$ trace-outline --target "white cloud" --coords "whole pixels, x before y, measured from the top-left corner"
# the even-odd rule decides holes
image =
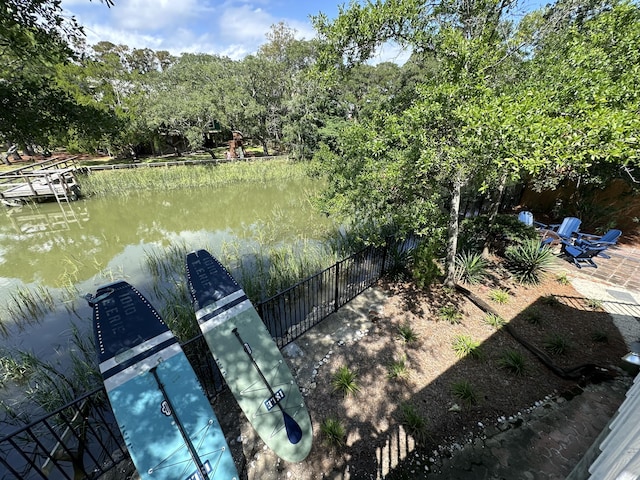
[[[87,45],[93,45],[103,40],[133,48],[150,48],[154,50],[167,50],[175,55],[186,52],[193,53],[198,52],[222,55],[237,60],[254,53],[266,42],[266,35],[274,25],[282,21],[295,30],[297,38],[311,39],[316,34],[310,23],[305,20],[277,17],[268,10],[271,0],[116,0],[116,6],[109,8],[97,1],[91,2],[84,0],[63,0],[63,7],[76,16],[85,29]]]
[[[187,21],[201,17],[208,10],[198,4],[197,0],[129,0],[118,4],[117,8],[112,8],[113,16],[117,26],[126,29],[153,31],[161,30],[165,28],[178,26]]]

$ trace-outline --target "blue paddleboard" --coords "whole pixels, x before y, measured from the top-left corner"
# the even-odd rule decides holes
[[[99,288],[95,296],[88,296],[87,300],[93,308],[94,331],[101,372],[110,403],[132,459],[142,480],[199,480],[238,479],[238,474],[218,421],[191,366],[177,340],[153,307],[134,287],[122,280]]]
[[[245,415],[267,446],[283,459],[292,462],[299,462],[306,458],[312,446],[312,424],[302,396],[289,368],[258,314],[244,292],[225,268],[205,250],[188,253],[186,261],[188,281],[199,325],[216,362],[228,386]]]

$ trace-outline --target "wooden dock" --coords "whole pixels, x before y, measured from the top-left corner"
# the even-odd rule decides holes
[[[60,160],[52,159],[0,173],[0,199],[6,206],[17,206],[28,201],[37,201],[55,200],[59,203],[76,200],[80,194],[80,187],[76,178],[76,169],[75,158]]]

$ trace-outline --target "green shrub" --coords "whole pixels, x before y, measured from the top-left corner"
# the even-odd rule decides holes
[[[436,261],[437,257],[436,251],[436,247],[433,243],[425,242],[418,245],[414,251],[412,257],[412,264],[411,271],[414,282],[419,288],[426,288],[433,284],[442,273],[439,266]]]
[[[567,285],[571,282],[570,281],[567,276],[567,273],[565,272],[561,272],[563,273],[558,274],[556,278],[557,282],[563,285]]]
[[[503,327],[506,323],[504,319],[498,315],[493,313],[488,313],[484,316],[483,320],[485,323],[497,329],[499,329]]]
[[[452,391],[455,396],[468,405],[477,404],[479,396],[475,388],[468,380],[462,380],[457,382],[453,383],[452,387]]]
[[[456,270],[456,280],[470,284],[476,284],[480,283],[486,274],[487,261],[479,253],[463,252],[455,256]]]
[[[517,375],[523,375],[526,369],[526,361],[524,355],[520,352],[516,350],[506,350],[503,354],[499,362],[500,366]]]
[[[544,345],[547,350],[551,353],[555,355],[560,355],[566,353],[569,347],[569,342],[562,336],[557,334],[553,334],[545,340]]]
[[[341,391],[345,396],[357,394],[360,390],[360,387],[357,382],[357,373],[352,371],[346,366],[341,366],[334,374],[331,381],[334,391]]]
[[[330,446],[339,448],[345,446],[346,435],[346,431],[344,426],[340,420],[333,418],[327,418],[321,423],[320,428],[325,444]]]
[[[452,342],[453,349],[458,357],[463,358],[468,356],[475,359],[481,358],[482,354],[480,346],[480,342],[475,341],[468,335],[461,334],[455,336]]]
[[[459,247],[460,251],[481,252],[486,244],[491,251],[501,256],[504,255],[506,248],[512,245],[516,245],[528,239],[535,239],[539,238],[537,233],[533,227],[526,225],[518,220],[516,215],[500,214],[496,216],[491,226],[488,215],[480,215],[476,217],[464,220],[461,225],[461,229],[459,237]]]
[[[530,239],[521,244],[508,247],[505,252],[507,260],[507,267],[519,283],[526,284],[538,284],[543,276],[551,265],[554,257],[550,248],[547,245],[541,246],[538,239]]]
[[[508,303],[510,296],[508,291],[501,289],[494,289],[489,292],[489,298],[493,301],[500,304],[504,304]]]
[[[427,423],[423,416],[421,416],[414,406],[410,404],[403,404],[401,407],[401,422],[405,427],[408,434],[412,436],[417,443],[423,443],[427,437]]]
[[[455,306],[451,305],[447,305],[440,308],[438,315],[440,319],[445,320],[452,324],[457,324],[461,323],[462,318],[462,314]]]

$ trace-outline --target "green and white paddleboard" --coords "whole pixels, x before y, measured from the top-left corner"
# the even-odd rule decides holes
[[[188,360],[174,336],[153,307],[135,288],[122,280],[99,288],[95,296],[88,294],[87,299],[93,309],[94,331],[101,372],[110,403],[132,459],[142,480],[235,480],[239,477],[219,423]]]
[[[249,421],[266,444],[282,459],[292,462],[299,462],[306,458],[312,446],[312,427],[310,417],[299,389],[288,366],[255,309],[244,292],[225,268],[204,249],[187,254],[187,276],[198,322],[215,360],[229,388]]]

